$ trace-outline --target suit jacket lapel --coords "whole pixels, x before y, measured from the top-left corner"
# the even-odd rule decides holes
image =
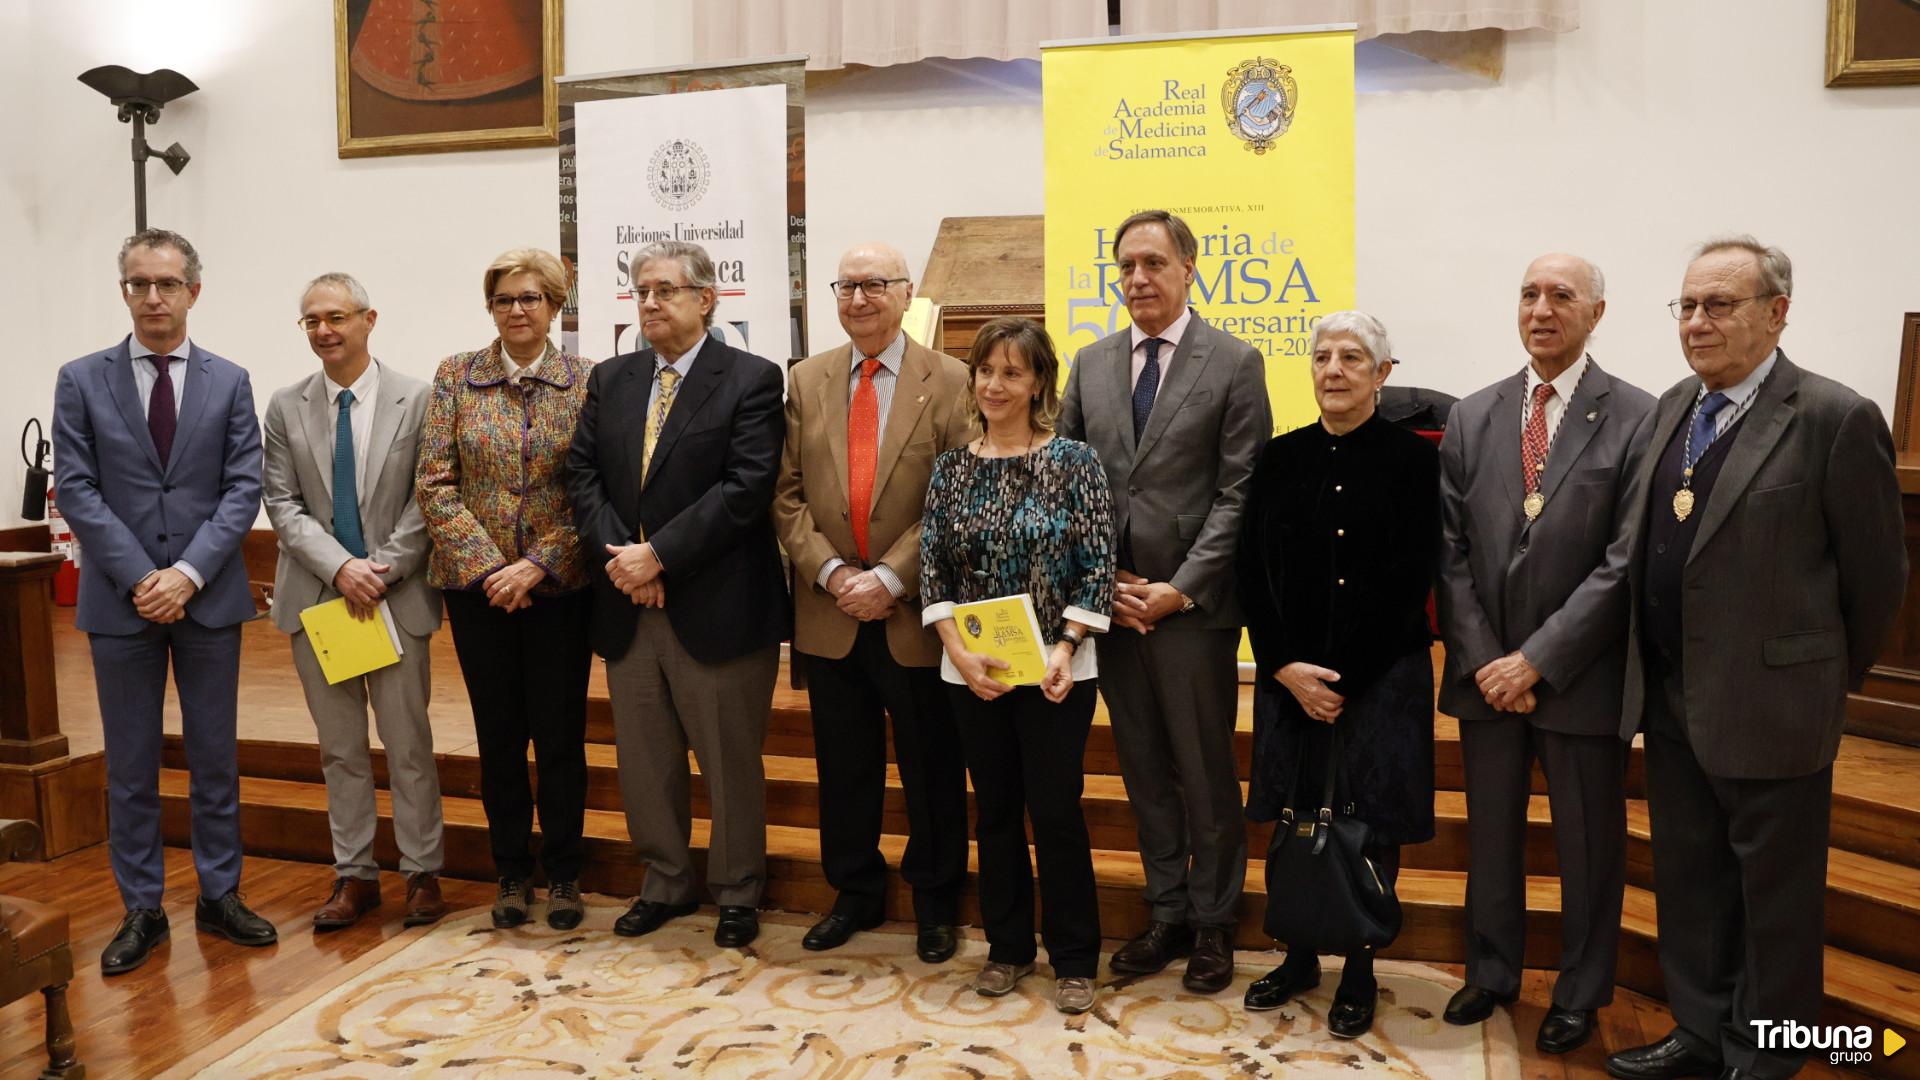
[[[130,356],[130,336],[109,363],[106,380],[119,411],[132,436],[157,470],[162,468],[146,419],[146,403],[141,400],[133,372],[134,361]]]
[[[1489,427],[1484,444],[1494,458],[1500,479],[1499,485],[1515,514],[1523,514],[1524,478],[1521,457],[1521,413],[1527,379],[1525,370],[1502,383],[1487,417]]]
[[[837,351],[817,389],[816,404],[817,414],[824,419],[819,427],[820,437],[825,439],[833,464],[833,482],[842,490],[842,501],[851,503],[848,494],[849,458],[847,442],[847,423],[849,411],[850,368],[853,348],[849,345]]]
[[[928,396],[924,386],[933,371],[931,366],[910,344],[903,356],[886,424],[878,450],[869,510],[877,503],[891,473],[927,405]]]
[[[650,467],[642,485],[651,482],[673,450],[680,436],[708,397],[717,389],[734,361],[733,350],[718,340],[710,338],[701,348],[693,363],[691,371],[676,388],[676,395],[659,436]]]
[[[376,409],[368,449],[369,462],[364,470],[369,482],[356,489],[363,509],[369,504],[382,471],[376,463],[384,463],[392,450],[409,398],[407,391],[393,392],[385,392]]]
[[[1798,372],[1782,353],[1769,377],[1757,392],[1757,398],[1733,439],[1707,502],[1701,522],[1688,556],[1689,562],[1700,552],[1730,515],[1734,506],[1785,432],[1795,412],[1792,400],[1797,392]]]
[[[1132,403],[1130,335],[1123,332],[1104,355],[1097,344],[1081,352],[1094,364],[1088,375],[1104,375],[1111,381],[1108,391],[1113,416],[1118,417],[1121,443],[1130,455],[1130,463],[1140,459],[1132,426]]]
[[[1610,394],[1610,379],[1589,359],[1588,368],[1563,412],[1558,430],[1549,450],[1546,472],[1542,478],[1541,491],[1545,499],[1550,501],[1561,484],[1572,471],[1584,450],[1607,420],[1606,404]],[[1587,420],[1590,413],[1595,414],[1592,421]]]
[[[1154,404],[1135,455],[1136,462],[1145,458],[1171,423],[1174,416],[1200,378],[1213,351],[1214,342],[1212,336],[1203,332],[1204,323],[1198,314],[1194,313],[1180,343],[1174,351],[1172,370],[1166,374],[1156,392]],[[1129,393],[1127,418],[1131,422],[1131,393]],[[1130,355],[1126,370],[1130,375]]]
[[[185,366],[188,370],[178,415],[177,432],[166,471],[168,476],[185,456],[185,452],[199,426],[199,422],[211,395],[208,355],[196,346],[190,346],[190,354]]]
[[[303,406],[298,415],[303,427],[303,436],[327,497],[329,512],[331,505],[333,473],[329,433],[332,426],[337,425],[337,418],[329,416],[329,407],[326,376],[318,373],[311,376],[303,390]]]

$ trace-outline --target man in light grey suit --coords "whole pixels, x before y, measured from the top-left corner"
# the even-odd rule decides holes
[[[1637,475],[1629,570],[1631,626],[1621,738],[1644,731],[1661,965],[1676,1029],[1657,1043],[1613,1054],[1606,1070],[1628,1080],[1653,1080],[1701,1074],[1778,1080],[1799,1070],[1806,1054],[1761,1036],[1753,1021],[1815,1025],[1823,1003],[1824,906],[1833,763],[1842,736],[1848,688],[1859,686],[1898,610],[1907,574],[1901,501],[1890,434],[1877,405],[1842,385],[1796,366],[1777,348],[1792,299],[1792,265],[1784,253],[1744,235],[1711,240],[1697,249],[1672,307],[1691,374],[1664,394],[1643,428],[1651,437]]]
[[[428,386],[376,361],[367,346],[378,316],[360,282],[343,273],[328,273],[310,281],[302,297],[300,323],[324,369],[275,393],[266,412],[265,504],[280,543],[272,614],[277,627],[292,636],[292,654],[319,737],[337,875],[331,896],[312,918],[316,931],[348,927],[382,902],[373,845],[378,818],[368,739],[367,707],[370,701],[388,765],[400,869],[408,875],[405,925],[430,924],[446,912],[437,878],[443,864],[442,809],[427,709],[430,690],[430,638],[441,622],[442,598],[424,579],[429,542],[413,490],[416,450],[429,395]],[[330,685],[301,623],[302,610],[342,596],[355,617],[377,619],[385,602],[402,644],[400,663]]]
[[[1542,1052],[1564,1053],[1583,1045],[1593,1033],[1596,1010],[1612,1000],[1625,868],[1624,750],[1617,738],[1625,657],[1630,481],[1643,444],[1635,436],[1654,399],[1606,372],[1585,352],[1588,338],[1605,313],[1604,278],[1593,263],[1574,255],[1548,254],[1531,262],[1520,285],[1518,323],[1529,365],[1455,405],[1441,446],[1443,539],[1437,597],[1447,660],[1439,707],[1460,720],[1471,842],[1466,983],[1445,1010],[1450,1024],[1477,1024],[1517,996],[1523,974],[1527,813],[1533,761],[1539,760],[1547,778],[1562,887],[1561,973],[1536,1042]]]
[[[1106,471],[1113,499],[1119,557],[1113,629],[1103,641],[1101,692],[1108,705],[1129,800],[1136,814],[1151,919],[1149,929],[1117,950],[1110,963],[1115,972],[1150,975],[1180,956],[1190,956],[1183,984],[1194,992],[1213,993],[1231,983],[1235,915],[1246,868],[1246,828],[1232,740],[1238,705],[1237,650],[1242,619],[1235,596],[1233,569],[1243,508],[1256,457],[1273,432],[1261,353],[1250,345],[1209,326],[1186,302],[1199,246],[1185,221],[1161,209],[1132,214],[1116,230],[1112,248],[1132,326],[1080,350],[1070,372],[1057,431],[1093,445]]]

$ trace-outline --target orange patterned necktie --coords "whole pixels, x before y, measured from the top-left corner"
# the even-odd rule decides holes
[[[873,380],[882,363],[876,358],[863,359],[858,383],[852,399],[848,421],[849,517],[858,554],[863,564],[869,560],[869,519],[877,459],[878,427],[878,399]]]

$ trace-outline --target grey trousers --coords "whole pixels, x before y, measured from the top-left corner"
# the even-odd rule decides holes
[[[1139,844],[1146,882],[1144,895],[1155,921],[1232,928],[1244,884],[1247,862],[1247,828],[1232,742],[1238,703],[1237,630],[1158,630],[1146,635],[1118,627],[1101,638],[1099,688],[1108,708],[1128,798],[1137,817]]]
[[[442,804],[427,708],[431,694],[430,639],[400,631],[403,652],[399,663],[338,684],[328,684],[305,631],[291,636],[293,658],[318,735],[337,876],[376,879],[379,871],[373,848],[378,818],[368,734],[368,705],[386,754],[400,871],[439,873],[444,864]]]
[[[632,843],[648,868],[640,899],[677,904],[699,900],[689,843],[691,825],[689,747],[697,760],[710,796],[712,824],[705,883],[717,905],[757,907],[765,888],[765,780],[761,756],[778,666],[778,646],[771,646],[723,663],[701,664],[683,649],[664,611],[647,608],[640,612],[635,636],[625,655],[605,664],[616,738],[619,783]]]

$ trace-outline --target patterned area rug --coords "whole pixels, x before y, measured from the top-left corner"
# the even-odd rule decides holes
[[[337,973],[307,1001],[290,1003],[175,1067],[168,1075],[218,1077],[651,1077],[948,1080],[995,1077],[1143,1080],[1147,1078],[1380,1077],[1516,1080],[1520,1073],[1512,1025],[1504,1011],[1482,1027],[1452,1028],[1439,1017],[1459,980],[1423,965],[1382,961],[1376,966],[1382,989],[1374,1030],[1359,1041],[1341,1041],[1326,1033],[1325,1016],[1339,973],[1334,959],[1320,990],[1277,1011],[1249,1014],[1239,1006],[1246,985],[1278,960],[1275,954],[1246,954],[1234,987],[1211,998],[1186,994],[1173,970],[1148,978],[1117,978],[1105,971],[1094,1011],[1070,1018],[1052,1009],[1050,971],[1044,965],[1004,999],[980,998],[968,985],[987,953],[984,941],[967,939],[954,961],[928,966],[914,958],[910,933],[866,932],[831,953],[808,953],[799,944],[810,919],[770,914],[758,941],[746,950],[717,950],[711,942],[712,915],[685,917],[641,940],[611,934],[619,907],[600,903],[579,930],[562,933],[538,924],[495,932],[483,910],[401,938]]]

